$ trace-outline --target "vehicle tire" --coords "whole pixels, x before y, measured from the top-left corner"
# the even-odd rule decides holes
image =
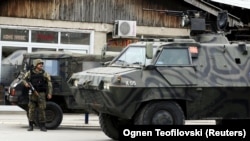
[[[48,101],[47,103],[46,101],[46,123],[45,125],[47,129],[55,129],[61,124],[63,117],[63,113],[61,107],[57,104],[53,102]],[[34,114],[35,118],[34,125],[38,127],[39,127],[39,113],[37,108],[35,111],[35,116]],[[29,112],[28,108],[26,111],[27,111],[27,117],[28,119]]]
[[[56,129],[61,123],[63,119],[63,113],[61,107],[57,104],[53,102],[48,101],[46,104],[46,123],[45,125],[47,129]]]
[[[153,102],[149,103],[142,108],[136,115],[134,119],[134,124],[137,125],[184,125],[185,123],[185,117],[183,112],[181,108],[176,102],[170,101],[161,101],[159,102]]]
[[[117,117],[107,114],[101,113],[100,112],[99,117],[100,126],[104,133],[109,137],[115,140],[118,140],[119,138],[119,130],[118,132],[119,126],[119,122]]]

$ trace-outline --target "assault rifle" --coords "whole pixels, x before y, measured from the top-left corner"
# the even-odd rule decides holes
[[[28,82],[29,85],[31,89],[35,94],[36,95],[39,97],[39,93],[37,91],[31,83],[32,82]]]

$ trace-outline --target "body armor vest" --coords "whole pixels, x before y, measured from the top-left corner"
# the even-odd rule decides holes
[[[29,71],[31,72],[30,81],[31,83],[38,92],[46,92],[47,90],[47,82],[44,76],[44,71],[43,69],[42,73],[34,73],[33,71]]]

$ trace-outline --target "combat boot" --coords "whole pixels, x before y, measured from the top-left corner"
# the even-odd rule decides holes
[[[33,131],[33,124],[35,124],[31,121],[29,121],[29,129],[28,127],[27,131]]]
[[[46,132],[47,130],[45,126],[45,125],[44,121],[43,123],[40,123],[40,131],[42,131]]]

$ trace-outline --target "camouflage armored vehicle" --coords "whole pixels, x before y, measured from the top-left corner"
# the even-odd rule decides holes
[[[250,56],[248,52],[250,45],[242,42],[238,42],[230,43],[223,33],[214,33],[205,31],[202,24],[197,24],[194,30],[190,29],[192,33],[188,39],[170,39],[165,42],[149,42],[143,41],[133,44],[128,45],[107,67],[100,67],[73,74],[70,81],[77,82],[80,91],[78,99],[89,108],[87,110],[96,112],[99,116],[101,128],[106,135],[113,139],[119,139],[118,129],[122,125],[184,125],[186,120],[212,119],[217,121],[221,121],[235,119],[250,119],[250,97],[248,94],[250,90]],[[196,23],[202,20],[193,18]]]
[[[70,77],[73,73],[88,69],[95,67],[102,66],[102,62],[110,61],[115,57],[113,56],[106,55],[104,59],[101,55],[83,54],[79,54],[67,52],[42,51],[41,51],[37,52],[25,53],[23,58],[22,69],[20,73],[16,79],[12,82],[8,90],[7,99],[9,103],[18,105],[26,111],[28,111],[28,88],[24,87],[23,83],[21,83],[21,79],[23,74],[28,70],[32,68],[33,60],[38,58],[43,59],[44,63],[44,68],[51,76],[53,88],[53,95],[52,99],[48,100],[46,109],[46,113],[47,119],[46,126],[48,129],[52,129],[57,128],[60,124],[63,118],[63,113],[81,113],[85,112],[84,107],[76,102],[74,95],[76,89],[69,86],[67,82]]]

